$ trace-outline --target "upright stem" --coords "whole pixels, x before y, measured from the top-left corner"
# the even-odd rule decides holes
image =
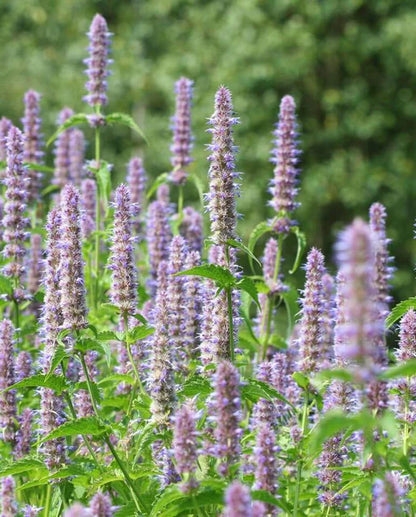
[[[126,347],[128,354],[129,360],[131,364],[136,378],[136,382],[142,394],[146,394],[140,378],[140,374],[139,373],[133,356],[131,350],[131,345],[129,341],[128,332],[128,316],[127,312],[123,312],[123,318],[125,337],[125,341]]]
[[[226,291],[228,311],[229,333],[229,347],[230,345],[229,353],[230,359],[232,363],[234,360],[234,320],[233,313],[232,292],[232,288],[227,286]],[[231,269],[229,248],[228,244],[225,244],[225,252],[227,267]]]
[[[51,500],[52,492],[52,486],[54,486],[50,483],[48,483],[47,487],[46,498],[44,507],[44,511],[43,513],[44,517],[49,517],[50,513]]]
[[[309,390],[310,389],[306,388],[304,394],[304,402],[302,416],[301,426],[302,436],[301,441],[299,445],[300,449],[300,455],[297,467],[297,469],[295,495],[293,514],[293,517],[297,517],[298,515],[299,500],[303,466],[303,441],[306,433],[307,427],[308,416],[309,402]]]

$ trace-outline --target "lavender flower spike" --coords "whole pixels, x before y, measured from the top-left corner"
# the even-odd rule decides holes
[[[32,234],[30,241],[30,258],[28,272],[28,288],[29,292],[33,295],[38,291],[40,285],[42,273],[42,238],[40,234]]]
[[[273,430],[268,424],[262,423],[257,430],[256,443],[254,450],[254,461],[256,466],[255,471],[255,488],[259,490],[265,490],[269,492],[273,495],[276,491],[277,485],[277,476],[278,474],[276,453],[278,449],[276,445],[276,436]],[[267,515],[276,515],[276,507],[272,505],[267,505]]]
[[[279,121],[274,132],[275,140],[275,147],[272,152],[272,157],[271,161],[275,164],[274,177],[271,183],[269,191],[272,196],[270,205],[276,213],[276,217],[273,221],[274,230],[279,233],[288,233],[294,221],[290,219],[290,215],[299,205],[295,200],[298,190],[296,187],[298,172],[297,165],[300,152],[298,148],[296,116],[295,111],[296,106],[293,97],[286,95],[281,101],[279,117]]]
[[[239,482],[236,480],[231,483],[226,492],[225,499],[226,505],[223,513],[224,517],[253,517],[250,493],[249,488]]]
[[[148,212],[146,232],[146,240],[148,247],[148,252],[150,268],[150,276],[151,274],[150,285],[153,293],[155,292],[157,283],[157,274],[160,263],[168,259],[170,242],[172,238],[172,232],[169,223],[168,216],[169,214],[167,206],[159,201],[154,201],[149,205]]]
[[[15,383],[14,356],[14,342],[13,338],[14,328],[12,322],[7,319],[3,319],[0,323],[0,427],[3,431],[3,437],[4,441],[14,444],[16,436],[16,399],[15,390],[3,391]]]
[[[0,161],[5,161],[6,159],[6,140],[8,133],[13,126],[12,122],[7,118],[3,116],[0,120]]]
[[[17,437],[16,444],[14,452],[16,459],[21,459],[28,455],[30,451],[32,440],[32,429],[33,411],[29,408],[25,408],[19,418],[19,429],[17,433]]]
[[[173,155],[171,159],[173,170],[171,173],[171,180],[177,185],[183,185],[187,177],[187,167],[192,161],[190,154],[192,148],[191,117],[192,87],[193,81],[183,77],[177,81],[175,86],[176,98],[176,111],[173,120],[173,143],[171,147],[171,151]]]
[[[123,315],[134,313],[136,312],[137,298],[137,272],[134,261],[133,239],[132,232],[132,218],[134,214],[134,207],[131,202],[129,189],[126,185],[122,184],[116,189],[114,205],[115,207],[113,233],[109,269],[112,269],[112,283],[110,295],[111,302],[118,307]]]
[[[200,277],[190,275],[185,277],[183,288],[184,295],[183,304],[183,337],[184,351],[189,359],[197,356],[199,345],[199,324],[202,307],[202,286]],[[196,251],[191,251],[187,253],[184,264],[185,270],[198,266],[200,263],[200,254]]]
[[[14,517],[18,514],[16,497],[15,492],[16,487],[15,482],[12,476],[7,476],[2,479],[1,484],[1,495],[0,499],[1,503],[1,517]]]
[[[313,372],[319,369],[319,363],[322,351],[323,331],[322,318],[325,308],[325,302],[322,279],[325,272],[324,261],[324,257],[318,249],[312,248],[307,257],[306,270],[306,278],[304,294],[302,301],[302,307],[298,341],[300,350],[300,355],[299,366],[302,371],[309,372]]]
[[[83,132],[76,128],[71,128],[69,135],[69,157],[68,172],[69,180],[78,187],[79,187],[83,178],[84,172],[85,146],[86,146]]]
[[[72,129],[68,129],[59,134],[55,142],[55,147],[54,152],[55,156],[54,163],[54,175],[52,183],[61,189],[68,183],[69,179],[70,155],[70,138]],[[64,107],[59,114],[57,122],[59,126],[61,125],[74,114],[73,110],[67,107]]]
[[[111,506],[111,500],[109,496],[98,491],[91,500],[90,505],[91,517],[113,517],[114,513]]]
[[[61,196],[61,259],[60,266],[61,274],[59,279],[59,283],[61,292],[61,307],[63,319],[63,328],[75,330],[83,328],[87,326],[86,316],[87,316],[86,298],[81,243],[80,213],[79,192],[72,184],[68,184],[63,190]]]
[[[111,34],[108,29],[106,20],[100,14],[96,14],[92,21],[88,35],[90,40],[89,51],[89,57],[83,61],[87,66],[86,72],[88,80],[85,86],[89,93],[85,96],[83,100],[93,107],[106,105],[108,101],[106,93],[107,91],[107,78],[110,73],[106,67],[112,62],[108,58]]]
[[[373,486],[372,513],[372,517],[398,517],[403,515],[404,506],[402,503],[404,492],[397,479],[392,472],[388,472],[383,480],[377,478]]]
[[[24,509],[23,517],[36,517],[40,515],[42,508],[37,507],[29,505],[26,505]]]
[[[241,449],[240,441],[242,430],[240,427],[241,415],[240,379],[238,370],[228,361],[223,361],[218,365],[214,380],[214,395],[210,405],[210,412],[215,423],[214,437],[216,441],[214,455],[222,461],[219,467],[219,473],[223,476],[228,476],[230,467],[240,455]]]
[[[383,325],[376,302],[376,294],[374,284],[374,259],[375,253],[373,236],[369,226],[360,219],[356,219],[342,234],[337,245],[337,257],[344,280],[340,292],[343,302],[344,321],[338,325],[336,341],[337,351],[340,359],[346,362],[356,361],[360,366],[361,374],[367,378],[372,378],[379,356],[378,347],[374,346],[375,341],[384,335]]]
[[[188,206],[183,209],[183,218],[180,227],[180,233],[185,239],[187,243],[190,250],[196,251],[201,254],[202,250],[203,238],[203,219],[202,215],[191,206]]]
[[[41,97],[40,94],[30,89],[24,96],[25,110],[24,117],[22,121],[25,140],[24,141],[24,153],[23,158],[25,162],[37,164],[42,164],[44,153],[42,150],[43,144],[41,129],[41,119],[39,116],[39,105]],[[41,179],[42,175],[39,171],[32,169],[29,172],[30,182],[28,190],[29,192],[29,201],[39,200],[40,195]]]
[[[232,100],[230,91],[223,86],[218,89],[215,98],[215,111],[209,122],[213,127],[208,130],[212,135],[212,143],[209,147],[211,154],[208,158],[210,162],[209,177],[209,193],[207,197],[207,208],[210,215],[212,239],[217,244],[225,244],[227,240],[236,238],[237,213],[236,208],[236,195],[238,195],[238,185],[236,181],[240,176],[235,171],[234,157],[236,149],[233,143],[233,135],[232,126],[238,123],[238,119],[233,116]]]
[[[147,177],[143,165],[142,159],[138,157],[133,157],[128,163],[126,180],[131,192],[131,200],[137,207],[137,213],[133,222],[134,229],[138,234],[141,230],[142,225],[138,215],[143,211],[143,207],[145,200],[145,193]]]
[[[173,435],[173,450],[176,463],[177,472],[181,475],[184,480],[181,490],[187,492],[199,485],[194,478],[194,474],[196,470],[198,453],[197,448],[197,439],[198,433],[196,427],[196,414],[195,409],[191,403],[182,406],[175,414],[175,423]]]
[[[74,503],[71,507],[67,509],[63,515],[63,517],[91,517],[90,510],[85,507],[79,503],[77,502],[78,503]]]
[[[96,214],[96,205],[97,201],[96,196],[96,183],[94,180],[87,178],[82,181],[81,186],[81,205],[82,209],[81,220],[81,225],[82,235],[83,239],[87,239],[96,228],[95,218]]]
[[[28,190],[28,183],[29,179],[27,170],[23,163],[23,136],[20,130],[13,126],[9,132],[6,139],[7,153],[7,161],[6,176],[4,182],[6,186],[4,212],[2,223],[4,228],[3,237],[5,244],[3,251],[5,258],[10,259],[9,263],[4,266],[3,271],[5,276],[14,277],[18,279],[24,274],[24,268],[22,262],[25,252],[24,241],[27,239],[29,234],[25,231],[29,224],[29,220],[24,215],[27,208]]]

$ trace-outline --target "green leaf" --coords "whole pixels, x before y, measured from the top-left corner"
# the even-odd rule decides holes
[[[124,125],[130,128],[140,135],[147,144],[149,144],[146,137],[141,129],[130,115],[122,113],[112,113],[105,117],[107,124],[117,124]]]
[[[48,141],[46,145],[48,146],[65,130],[70,128],[81,124],[88,123],[88,118],[87,114],[82,113],[78,113],[71,116],[61,125],[58,128]]]
[[[0,293],[3,294],[11,295],[13,292],[13,286],[12,282],[9,278],[2,275],[0,275]]]
[[[84,338],[79,338],[75,343],[73,348],[74,350],[82,352],[86,352],[91,350],[99,352],[104,354],[107,352],[104,348],[103,344],[96,340],[91,338],[87,338],[83,337]]]
[[[258,294],[257,290],[256,285],[249,277],[244,277],[239,281],[237,282],[236,287],[238,289],[247,292],[254,301],[260,310],[260,304],[258,298]]]
[[[304,389],[305,389],[309,386],[310,382],[309,380],[303,373],[299,372],[294,372],[292,375],[292,377],[298,385],[300,387]]]
[[[385,380],[390,379],[401,377],[405,377],[412,376],[416,374],[416,359],[412,359],[401,363],[388,368],[380,375],[380,378]]]
[[[4,464],[0,466],[0,477],[3,477],[11,475],[15,475],[29,472],[33,470],[41,470],[47,472],[47,468],[44,462],[39,460],[35,459],[24,458],[24,459],[17,460],[10,463]]]
[[[7,391],[11,389],[15,389],[25,387],[42,387],[49,388],[55,391],[58,395],[62,393],[62,391],[68,387],[66,379],[62,375],[50,374],[37,374],[32,376],[25,378],[4,390]]]
[[[25,162],[24,165],[26,165],[30,170],[34,170],[42,172],[53,173],[55,168],[44,165],[35,163],[28,162]]]
[[[116,333],[112,331],[107,330],[105,331],[97,332],[96,336],[97,340],[107,341],[110,340],[120,341],[121,340],[119,336]]]
[[[252,257],[256,243],[257,243],[258,239],[266,233],[273,231],[271,227],[267,222],[263,221],[256,226],[252,232],[249,238],[248,247],[249,252],[250,250],[249,260],[251,269],[254,271],[254,269]]]
[[[416,309],[416,297],[412,297],[408,299],[401,302],[394,307],[391,312],[386,319],[385,323],[387,328],[389,328],[397,321],[410,309]]]
[[[196,376],[191,377],[185,381],[179,394],[185,397],[191,397],[195,395],[206,395],[210,394],[213,390],[212,386],[209,380],[203,376],[199,376],[195,375]]]
[[[42,197],[46,196],[52,192],[55,192],[59,190],[59,186],[58,185],[50,184],[41,191],[41,195]]]
[[[272,400],[276,398],[280,400],[289,406],[293,409],[296,409],[294,405],[287,399],[276,390],[266,383],[255,379],[250,379],[248,383],[252,386],[256,386],[259,391],[260,389],[262,393],[261,397],[272,401]]]
[[[138,325],[132,329],[128,332],[129,340],[129,342],[135,342],[139,340],[143,339],[154,333],[155,329],[152,327],[145,325]]]
[[[235,277],[232,274],[227,268],[212,264],[204,264],[187,270],[176,273],[174,276],[178,276],[189,275],[199,276],[211,279],[215,281],[219,287],[224,288],[235,286],[237,282]]]
[[[188,515],[190,510],[195,510],[195,507],[200,508],[206,506],[219,505],[223,503],[224,494],[222,489],[202,489],[195,494],[185,494],[176,487],[169,487],[164,490],[159,498],[154,505],[150,514],[150,517],[160,516],[167,517],[175,517],[181,515]]]
[[[296,235],[297,239],[297,251],[296,256],[293,267],[292,268],[289,272],[291,274],[295,273],[299,266],[305,249],[306,247],[306,237],[304,233],[299,230],[299,227],[295,226],[297,227],[292,227],[291,231]]]
[[[290,514],[292,511],[292,507],[288,505],[285,501],[274,496],[267,491],[263,490],[251,490],[251,496],[253,500],[261,501],[281,508]]]
[[[204,191],[202,182],[198,176],[194,174],[190,174],[188,178],[195,186],[199,195],[200,203],[203,207],[204,203]]]
[[[99,386],[115,382],[122,383],[130,384],[131,385],[135,384],[135,380],[132,376],[125,374],[112,374],[102,379],[98,382],[98,386]]]
[[[57,438],[62,437],[78,435],[86,435],[97,436],[106,432],[107,428],[95,417],[84,417],[64,423],[46,436],[41,439],[40,443]]]
[[[348,429],[354,430],[359,428],[359,422],[356,416],[350,416],[338,409],[334,409],[327,412],[320,420],[318,424],[311,433],[309,442],[312,453],[315,454],[319,451],[322,445],[326,440],[340,432],[345,431]]]
[[[157,177],[148,191],[147,195],[147,199],[150,199],[153,194],[158,188],[161,185],[167,182],[169,176],[169,172],[164,172],[157,176]]]
[[[52,374],[64,359],[70,357],[70,354],[67,353],[65,349],[62,345],[58,345],[54,352],[54,354],[52,357],[50,367],[48,373],[48,375]]]
[[[241,242],[233,239],[227,239],[227,244],[234,248],[240,249],[241,250],[245,252],[251,260],[255,260],[261,268],[262,264],[261,263],[250,249]]]
[[[317,372],[315,378],[319,380],[333,380],[333,379],[345,381],[350,382],[354,381],[354,377],[350,371],[345,369],[339,368],[334,369],[322,370]]]
[[[111,195],[111,169],[109,164],[101,159],[99,169],[94,169],[93,171],[97,180],[99,188],[99,192],[103,194],[101,197],[104,204],[104,208],[107,213],[108,207],[108,201]]]

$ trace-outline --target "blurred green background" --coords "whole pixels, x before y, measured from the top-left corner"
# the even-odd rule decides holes
[[[60,107],[67,105],[80,112],[87,108],[82,101],[85,80],[83,60],[88,42],[85,36],[94,13],[99,12],[105,16],[113,34],[113,74],[109,81],[110,111],[124,111],[132,114],[145,131],[150,143],[147,147],[126,128],[110,128],[105,131],[104,156],[115,165],[115,173],[120,181],[129,157],[135,153],[144,154],[148,174],[153,178],[169,169],[170,120],[174,107],[173,84],[182,74],[195,80],[193,123],[195,137],[194,170],[206,184],[207,163],[205,145],[209,141],[205,120],[212,114],[215,89],[223,83],[233,91],[235,110],[242,120],[236,131],[236,142],[240,148],[237,167],[244,173],[239,210],[244,216],[240,224],[241,235],[246,239],[252,228],[268,214],[266,189],[272,173],[269,157],[271,137],[281,97],[290,92],[297,101],[303,148],[299,221],[308,234],[308,244],[322,247],[331,260],[337,232],[356,215],[366,216],[371,203],[379,199],[388,209],[388,234],[393,239],[392,250],[398,270],[394,280],[396,298],[414,294],[414,259],[413,228],[416,194],[415,147],[416,133],[416,5],[414,0],[153,0],[86,1],[82,0],[3,0],[0,4],[0,89],[0,113],[18,122],[22,115],[24,91],[33,87],[43,94],[44,133],[50,136]],[[187,198],[197,197],[190,185]]]

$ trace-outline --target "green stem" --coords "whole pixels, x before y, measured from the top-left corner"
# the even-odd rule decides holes
[[[51,500],[52,492],[52,486],[53,486],[50,482],[47,487],[46,498],[44,507],[44,511],[43,515],[46,517],[49,517],[50,513]]]
[[[179,185],[178,190],[179,188],[178,197],[178,219],[177,217],[178,223],[178,228],[181,223],[183,218],[183,202],[184,198],[183,189],[183,185]]]
[[[20,313],[19,304],[14,298],[13,302],[14,308],[14,312],[15,328],[16,330],[20,328]]]
[[[143,395],[147,395],[142,384],[139,373],[132,354],[131,349],[131,345],[129,341],[128,332],[128,316],[127,312],[123,312],[123,318],[125,337],[125,342],[128,354],[129,359],[133,369],[136,379],[136,383],[140,391]]]
[[[92,385],[85,359],[84,353],[82,353],[79,355],[84,374],[87,384],[88,389],[90,396],[93,409],[95,414],[97,418],[100,418],[99,412],[96,403],[95,398],[93,394]]]

